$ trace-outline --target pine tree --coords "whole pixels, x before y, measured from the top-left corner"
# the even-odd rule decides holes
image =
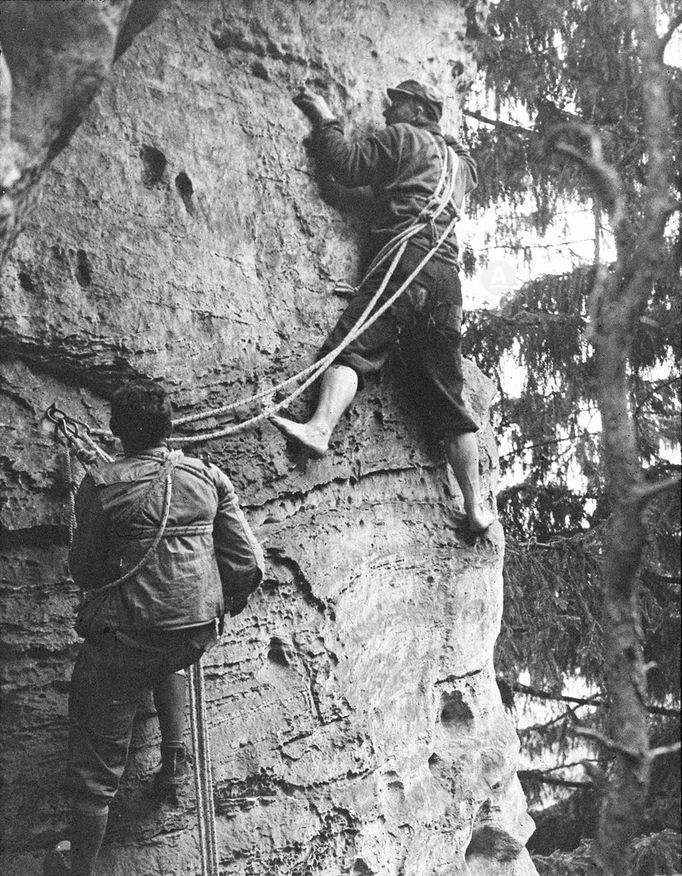
[[[603,801],[596,851],[603,873],[633,873],[631,841],[638,830],[663,826],[648,790],[652,770],[661,768],[655,752],[680,733],[675,707],[680,703],[679,634],[679,468],[669,460],[679,451],[680,281],[679,205],[672,198],[682,140],[682,75],[662,62],[664,49],[682,17],[673,3],[643,4],[637,1],[502,0],[491,9],[487,34],[478,34],[486,85],[497,98],[497,118],[469,109],[466,114],[480,125],[471,132],[483,183],[477,192],[477,209],[504,208],[506,220],[496,227],[497,243],[513,247],[531,194],[534,202],[529,221],[542,233],[565,202],[587,205],[593,214],[596,264],[536,280],[508,297],[496,312],[480,312],[469,319],[466,342],[473,357],[489,372],[512,360],[524,371],[524,390],[518,399],[507,396],[500,382],[499,426],[504,437],[502,466],[522,466],[523,478],[504,490],[498,503],[508,532],[507,603],[497,663],[511,688],[522,668],[530,672],[531,690],[560,696],[566,676],[577,673],[597,689],[596,700],[609,708],[586,710],[585,703],[566,701],[563,717],[527,735],[528,747],[561,744],[567,753],[575,741],[576,715],[584,716],[581,730],[598,740],[591,782],[601,786]],[[612,229],[615,253],[611,264],[602,264],[602,225]],[[556,772],[535,778],[582,786]],[[514,112],[526,121],[509,121]]]

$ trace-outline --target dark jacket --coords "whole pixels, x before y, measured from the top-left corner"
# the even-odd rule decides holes
[[[230,480],[219,468],[180,454],[174,472],[169,516],[162,540],[149,561],[128,581],[109,590],[98,617],[106,627],[121,630],[175,629],[205,624],[223,615],[226,607],[234,613],[244,605],[249,593],[257,586],[263,575],[263,554],[242,512]],[[137,564],[153,541],[163,516],[164,480],[158,480],[158,472],[169,451],[162,446],[112,462],[93,467],[83,479],[76,497],[76,528],[69,558],[73,578],[86,592],[115,580]],[[156,477],[159,482],[132,520],[118,527],[113,521],[136,502]]]
[[[413,222],[436,189],[442,166],[442,154],[446,143],[452,146],[460,159],[455,184],[454,204],[447,207],[436,221],[436,236],[442,234],[449,222],[459,214],[464,196],[477,185],[476,165],[468,152],[453,139],[444,135],[436,122],[426,122],[422,124],[400,123],[391,124],[372,136],[353,142],[346,140],[339,120],[329,120],[318,123],[314,130],[315,154],[336,181],[346,187],[370,186],[376,202],[372,233],[374,253]],[[439,251],[438,258],[456,262],[458,250],[456,235],[452,233]],[[413,238],[413,244],[421,249],[429,249],[434,242],[430,228]]]

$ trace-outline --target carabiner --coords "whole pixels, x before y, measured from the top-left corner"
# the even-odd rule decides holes
[[[74,435],[78,436],[81,430],[89,435],[90,433],[90,427],[85,423],[67,414],[57,406],[56,402],[53,402],[48,408],[44,414],[56,425],[65,424],[62,429],[71,428]]]
[[[53,402],[48,408],[44,415],[54,423],[57,424],[67,419],[66,414],[59,408],[57,406],[56,402]]]

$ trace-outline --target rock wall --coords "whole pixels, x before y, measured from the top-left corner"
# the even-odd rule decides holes
[[[306,365],[345,302],[332,292],[336,279],[357,277],[364,219],[330,208],[321,198],[302,142],[308,128],[290,100],[300,82],[322,89],[352,131],[369,131],[379,118],[383,87],[416,74],[447,93],[445,125],[457,126],[457,94],[472,72],[467,27],[477,7],[452,0],[369,2],[259,0],[176,2],[167,6],[124,54],[67,147],[43,174],[41,203],[30,213],[1,274],[0,457],[2,464],[2,734],[3,874],[38,874],[44,850],[65,830],[69,806],[63,788],[68,680],[78,644],[71,626],[77,594],[65,567],[68,482],[64,456],[43,413],[52,401],[92,426],[107,426],[106,399],[124,375],[164,378],[180,414],[214,407],[266,387]],[[369,385],[337,432],[328,458],[303,466],[270,425],[205,448],[231,475],[268,557],[267,579],[206,661],[222,873],[242,876],[370,874],[404,876],[534,874],[523,845],[532,827],[515,773],[517,740],[499,699],[491,661],[501,615],[503,535],[497,524],[485,539],[471,539],[457,512],[460,496],[439,450],[415,413],[397,356],[380,380]],[[154,802],[149,775],[158,759],[158,728],[142,703],[130,763],[113,814],[98,874],[199,873],[193,791],[183,795],[176,806]],[[468,401],[485,424],[493,386],[467,363]],[[489,426],[479,432],[486,489],[494,488],[497,461]],[[28,90],[15,97],[14,119],[34,114],[42,96]],[[293,405],[292,413],[303,416],[311,396]]]

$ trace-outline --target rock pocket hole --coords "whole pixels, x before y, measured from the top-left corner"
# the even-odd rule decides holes
[[[18,273],[18,279],[21,286],[25,291],[32,293],[36,291],[36,286],[33,280],[28,272],[23,270]]]
[[[457,724],[465,723],[473,719],[474,714],[469,707],[464,701],[460,692],[457,690],[450,693],[444,693],[440,702],[440,721],[447,727]]]
[[[271,638],[267,657],[269,661],[279,666],[285,667],[289,667],[289,662],[285,653],[282,641],[276,637]]]
[[[148,187],[153,187],[161,181],[167,165],[167,160],[164,154],[158,149],[152,146],[143,145],[139,153],[143,166],[141,178],[144,185]]]
[[[182,170],[175,178],[175,185],[188,213],[192,213],[193,209],[192,198],[194,191],[192,182],[188,175]]]
[[[90,285],[92,281],[92,269],[87,254],[83,249],[78,249],[76,256],[76,279],[80,286],[84,288]]]
[[[441,709],[440,716],[442,724],[447,727],[464,723],[469,722],[474,718],[473,714],[470,708],[464,701],[462,695],[459,691],[443,693],[441,700]]]
[[[465,856],[467,860],[474,856],[485,858],[495,862],[506,864],[517,859],[524,848],[523,844],[505,831],[490,825],[484,825],[479,828],[475,828]]]

